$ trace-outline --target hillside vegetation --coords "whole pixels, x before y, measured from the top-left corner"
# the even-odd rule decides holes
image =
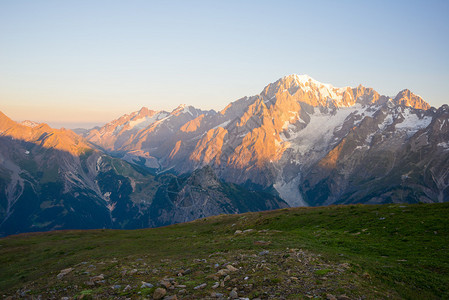
[[[0,287],[3,297],[11,296],[15,298],[31,297],[54,298],[69,297],[78,299],[101,298],[131,299],[148,298],[186,299],[213,298],[309,299],[380,299],[384,298],[427,299],[449,298],[449,227],[448,223],[449,203],[436,204],[406,204],[333,206],[313,208],[291,208],[274,211],[210,217],[192,222],[159,228],[127,231],[121,230],[60,231],[17,235],[0,239]]]

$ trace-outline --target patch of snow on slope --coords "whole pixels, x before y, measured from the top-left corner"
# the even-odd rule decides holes
[[[404,118],[403,122],[396,124],[396,129],[409,131],[408,132],[409,134],[413,134],[417,132],[419,130],[428,126],[430,123],[432,119],[429,115],[420,119],[417,115],[412,113],[410,109],[406,109],[403,113]]]
[[[394,120],[393,121],[393,116],[389,114],[390,115],[387,115],[382,123],[378,125],[378,128],[382,131],[384,131],[386,127],[387,127],[392,124]]]
[[[319,109],[315,108],[315,113],[310,115],[311,119],[305,128],[297,132],[292,132],[292,126],[289,133],[291,138],[286,138],[282,135],[284,141],[288,141],[290,144],[290,148],[292,148],[303,155],[312,150],[317,151],[324,150],[329,144],[333,136],[334,130],[343,123],[348,116],[354,111],[363,109],[361,105],[356,105],[352,107],[339,108],[335,115],[320,113]]]
[[[21,122],[22,125],[33,128],[39,125],[39,123],[32,121],[28,120],[24,120],[26,121]]]
[[[151,117],[146,117],[135,120],[132,120],[128,122],[129,129],[134,129],[134,128],[138,130],[142,129],[148,126],[156,121],[160,118],[164,117],[167,115],[164,113],[159,113],[155,114]]]
[[[440,147],[444,148],[446,151],[449,150],[449,142],[440,142],[442,143],[438,143],[437,146]]]
[[[212,129],[216,129],[220,127],[224,128],[225,127],[231,122],[231,120],[227,120],[229,121],[226,121],[212,128]]]
[[[273,186],[278,192],[280,197],[285,201],[292,207],[304,206],[308,206],[306,202],[303,199],[301,194],[299,190],[300,176],[300,175],[294,178],[289,182],[285,182],[283,178],[277,181]]]

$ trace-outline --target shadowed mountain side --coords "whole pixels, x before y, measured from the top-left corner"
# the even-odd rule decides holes
[[[283,200],[270,194],[249,192],[242,188],[219,181],[211,169],[199,170],[191,176],[185,176],[179,180],[176,176],[168,174],[156,176],[147,169],[107,155],[97,150],[88,149],[79,155],[34,143],[7,136],[0,136],[0,236],[24,232],[64,229],[83,229],[106,228],[132,229],[158,226],[193,220],[201,217],[229,213],[238,213],[274,209],[288,206]],[[180,189],[172,189],[174,182],[182,182]],[[168,193],[170,197],[160,197]]]
[[[175,223],[185,222],[213,215],[221,214],[234,214],[244,212],[270,210],[288,207],[288,204],[276,196],[266,192],[260,191],[250,191],[240,186],[233,184],[225,183],[219,180],[210,165],[192,172],[194,173],[189,176],[176,177],[172,175],[166,179],[167,183],[159,189],[155,197],[150,210],[150,220],[156,220],[156,225],[167,225]]]
[[[137,167],[104,155],[98,151],[90,150],[79,156],[75,156],[67,152],[53,149],[49,149],[36,144],[0,136],[0,234],[4,235],[22,232],[35,231],[45,231],[59,229],[118,228],[141,228],[142,223],[132,217],[140,212],[138,206],[131,199],[131,180],[124,175],[132,176],[135,182],[144,179],[150,183],[153,177],[146,170],[139,171]]]
[[[434,113],[425,115],[421,119],[427,118],[428,125],[420,128],[411,130],[400,126],[403,122],[403,115],[409,114],[412,109],[401,106],[382,109],[372,116],[364,119],[359,126],[352,129],[326,156],[311,167],[309,172],[303,177],[300,187],[304,192],[305,199],[311,205],[323,205],[337,203],[394,203],[441,202],[449,200],[449,106],[444,105]],[[419,117],[414,122],[420,122]]]

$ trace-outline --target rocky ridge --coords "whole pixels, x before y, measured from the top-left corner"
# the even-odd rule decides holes
[[[220,112],[198,110],[191,107],[178,108],[166,118],[155,122],[140,130],[123,145],[109,149],[129,161],[153,168],[159,172],[169,170],[179,174],[190,173],[207,165],[212,167],[218,176],[227,182],[242,184],[253,189],[267,189],[274,188],[279,195],[292,206],[331,204],[341,202],[395,202],[400,201],[413,202],[422,201],[431,202],[440,201],[434,196],[440,192],[435,190],[430,182],[421,188],[424,194],[407,197],[383,193],[347,198],[350,192],[362,187],[347,178],[358,178],[366,161],[374,162],[397,157],[410,150],[400,147],[421,130],[429,126],[437,116],[437,110],[433,108],[420,97],[407,90],[400,91],[395,98],[381,95],[371,88],[361,86],[337,88],[329,84],[323,84],[306,75],[290,75],[266,86],[259,95],[243,98],[231,103]],[[371,176],[377,181],[386,182],[387,169],[378,170]],[[341,151],[347,152],[348,161],[344,171],[337,168],[344,160]],[[435,144],[431,147],[439,150],[438,155],[443,161],[447,154],[442,147]],[[321,189],[328,176],[330,181],[326,188],[330,191],[320,194],[313,191]],[[390,189],[384,185],[379,185],[379,189]],[[356,153],[353,161],[349,152]],[[447,176],[439,181],[449,180]],[[338,177],[342,171],[346,175]]]
[[[217,179],[211,169],[199,170],[190,176],[178,177],[171,174],[157,175],[146,169],[113,157],[91,147],[88,141],[69,130],[55,130],[45,124],[27,123],[27,125],[16,123],[1,113],[0,118],[0,236],[24,232],[64,229],[120,228],[125,229],[152,227],[194,220],[201,217],[226,213],[238,213],[287,207],[286,203],[272,194],[260,192],[251,192],[239,186],[225,183]]]

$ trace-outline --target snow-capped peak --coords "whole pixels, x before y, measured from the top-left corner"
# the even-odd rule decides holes
[[[330,84],[321,82],[316,80],[310,76],[306,74],[300,74],[302,75],[295,74],[291,74],[280,79],[283,80],[292,80],[301,85],[306,85],[307,83],[316,85],[317,86],[324,86],[328,88],[334,88],[334,86]]]
[[[33,128],[39,125],[41,123],[33,122],[35,121],[26,120],[22,122],[21,121],[21,125],[22,125]]]
[[[193,116],[195,114],[194,110],[195,111],[194,107],[184,104],[180,104],[178,107],[173,110],[171,114],[173,115],[177,115],[185,113],[187,113]]]

